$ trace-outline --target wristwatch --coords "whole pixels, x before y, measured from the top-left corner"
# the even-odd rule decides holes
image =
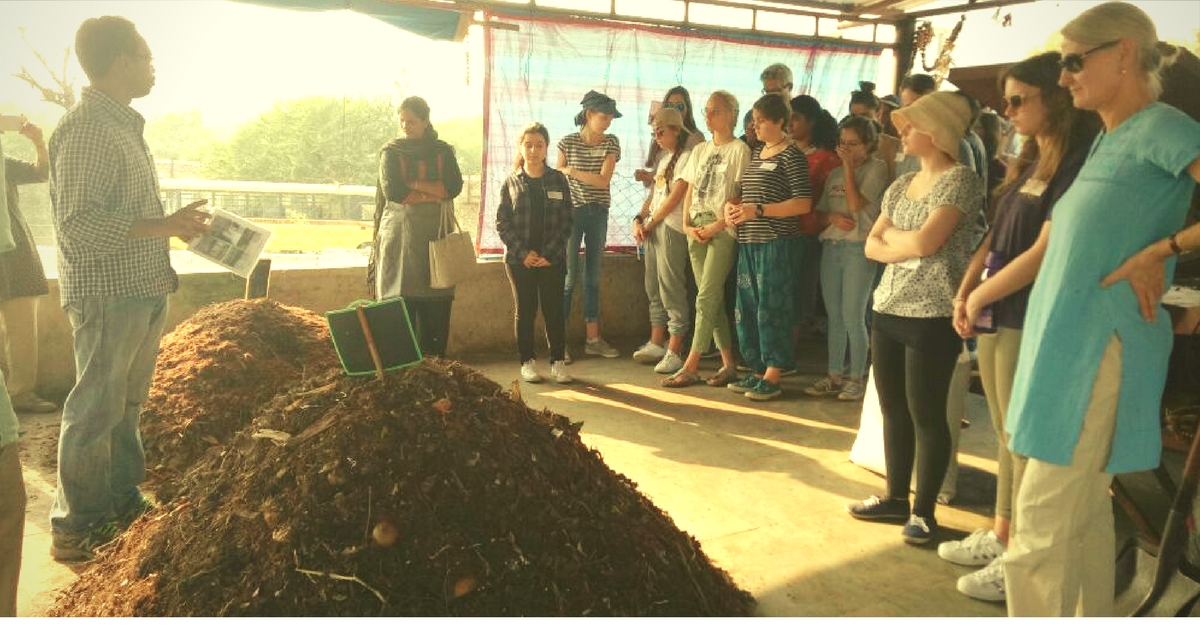
[[[764,214],[764,208],[762,204],[755,204],[755,214],[756,218],[762,218]]]

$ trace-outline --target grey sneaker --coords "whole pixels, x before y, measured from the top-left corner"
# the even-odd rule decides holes
[[[663,347],[650,342],[647,342],[636,350],[632,355],[634,361],[645,364],[655,364],[661,361],[667,353],[667,350]]]
[[[865,390],[862,382],[851,380],[846,380],[842,385],[842,389],[837,396],[838,400],[843,401],[857,401],[862,399],[865,395]]]
[[[572,377],[567,372],[565,365],[563,361],[556,361],[551,362],[550,373],[555,382],[561,384],[568,384],[574,381]]]
[[[588,340],[585,345],[585,353],[589,355],[596,355],[608,358],[615,358],[620,356],[619,351],[610,345],[600,337],[594,340]]]
[[[83,562],[92,560],[95,556],[95,549],[108,543],[120,532],[119,526],[115,520],[91,526],[79,532],[72,532],[52,531],[51,555],[53,559],[60,562]]]
[[[994,559],[984,568],[959,578],[956,585],[959,592],[976,599],[993,602],[1004,602],[1006,598],[1004,563],[1005,558],[1003,554]]]
[[[987,565],[1005,552],[1006,547],[991,529],[979,529],[961,541],[947,541],[938,545],[938,556],[954,564],[977,567]]]
[[[542,376],[537,372],[536,361],[531,359],[521,364],[520,373],[522,380],[529,383],[539,383],[543,380]]]
[[[825,377],[805,389],[804,394],[815,397],[825,397],[838,394],[842,389],[842,383],[836,383],[829,377]]]
[[[936,521],[933,517],[924,517],[913,514],[909,518],[902,531],[903,540],[909,544],[922,545],[929,542],[936,536],[938,529]]]
[[[683,361],[677,353],[668,350],[662,358],[654,368],[655,373],[662,374],[672,374],[680,370],[683,366]]]

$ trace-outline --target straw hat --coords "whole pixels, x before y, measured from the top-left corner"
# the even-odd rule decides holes
[[[658,110],[651,122],[651,126],[655,128],[664,127],[671,127],[684,128],[684,123],[682,115],[680,111],[672,107],[664,106]]]
[[[957,161],[960,141],[964,138],[972,119],[971,107],[964,98],[951,92],[940,91],[923,96],[907,107],[902,107],[892,113],[892,121],[901,133],[909,126],[932,137],[934,145]]]

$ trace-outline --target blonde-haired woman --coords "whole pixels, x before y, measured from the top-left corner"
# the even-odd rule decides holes
[[[1195,228],[1185,238],[1178,235],[1200,171],[1200,125],[1172,107],[1155,102],[1161,90],[1158,73],[1174,49],[1158,41],[1154,24],[1142,10],[1126,3],[1109,2],[1083,12],[1063,28],[1061,84],[1070,90],[1075,107],[1098,112],[1104,128],[1073,184],[1056,204],[1049,243],[1029,301],[1008,417],[1010,450],[1029,458],[1015,501],[1015,529],[1005,561],[1008,610],[1011,616],[1112,615],[1114,608],[1115,555],[1112,507],[1108,491],[1113,474],[1156,468],[1161,452],[1159,413],[1172,334],[1167,316],[1156,316],[1158,298],[1175,264],[1160,262],[1196,242]]]
[[[736,231],[724,218],[724,204],[739,197],[742,178],[750,158],[750,147],[733,135],[738,116],[738,101],[730,92],[718,91],[709,96],[703,116],[714,139],[694,147],[688,165],[679,176],[690,185],[684,200],[684,229],[688,237],[688,250],[697,285],[696,314],[692,345],[682,368],[661,383],[666,387],[683,387],[699,382],[699,362],[714,340],[721,354],[722,368],[705,382],[710,386],[723,387],[736,380],[736,363],[733,356],[731,330],[725,302],[725,285],[737,255]]]

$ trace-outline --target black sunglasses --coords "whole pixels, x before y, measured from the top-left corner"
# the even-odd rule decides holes
[[[1010,108],[1014,109],[1018,109],[1024,104],[1030,101],[1037,94],[1033,94],[1024,96],[1017,94],[1004,97]]]
[[[1083,53],[1075,53],[1062,56],[1059,62],[1059,67],[1073,74],[1081,72],[1084,66],[1084,60],[1090,55],[1101,50],[1117,45],[1121,40],[1114,40],[1102,44]]]

